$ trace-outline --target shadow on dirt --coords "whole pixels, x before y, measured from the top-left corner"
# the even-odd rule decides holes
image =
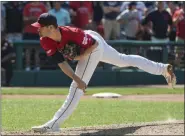
[[[83,133],[79,136],[93,136],[95,135],[100,136],[104,136],[102,135],[106,136],[110,135],[111,136],[116,136],[114,135],[119,136],[120,136],[128,134],[131,134],[135,132],[136,130],[141,128],[141,126],[136,126],[138,127],[128,127],[124,128],[112,129],[108,129],[100,130],[96,132],[91,132],[93,133],[89,132],[87,133]]]

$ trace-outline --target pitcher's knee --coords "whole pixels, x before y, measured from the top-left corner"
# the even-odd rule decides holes
[[[84,95],[84,94],[83,90],[79,89],[77,83],[74,81],[73,81],[70,86],[70,91],[73,91],[71,92],[75,91],[76,95],[80,97],[83,95]]]

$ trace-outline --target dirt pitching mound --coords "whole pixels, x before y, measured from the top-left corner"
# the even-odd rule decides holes
[[[167,121],[152,122],[144,123],[140,123],[120,124],[108,125],[98,126],[86,127],[72,128],[68,128],[62,129],[62,132],[60,133],[43,133],[45,134],[34,133],[30,131],[28,132],[5,132],[1,135],[5,136],[9,136],[12,135],[17,136],[24,135],[24,136],[28,135],[30,136],[34,135],[33,136],[39,135],[38,136],[42,135],[45,136],[49,135],[50,136],[59,136],[74,135],[87,136],[91,136],[98,135],[96,136],[107,135],[114,136],[114,135],[118,136],[127,135],[184,135],[184,121],[182,120],[179,121],[175,120]]]

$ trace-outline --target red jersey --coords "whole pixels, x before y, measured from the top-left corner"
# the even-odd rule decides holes
[[[185,19],[184,14],[185,14],[182,9],[180,9],[176,11],[173,16],[173,20],[175,20],[180,17],[181,19],[182,20],[177,23],[177,28],[176,35],[181,38],[185,40]]]
[[[34,5],[31,3],[29,3],[25,5],[23,12],[23,16],[26,17],[38,17],[43,13],[47,12],[47,10],[44,4],[42,3],[41,3],[38,5]],[[28,33],[32,33],[36,34],[38,33],[37,28],[34,27],[29,24],[24,27],[24,32]]]
[[[88,23],[89,25],[89,15],[88,8],[87,8],[84,6],[80,7],[79,7],[76,12],[76,16],[74,21],[74,25],[77,27],[81,28],[85,28]]]
[[[70,7],[71,8],[75,11],[77,11],[78,8],[80,8],[80,2],[78,1],[70,1],[69,5]],[[84,1],[83,4],[83,6],[88,8],[88,12],[92,14],[93,11],[92,2],[88,1]]]
[[[88,48],[92,45],[93,45],[95,41],[89,34],[85,34],[84,31],[78,28],[67,26],[62,26],[58,28],[60,29],[62,38],[61,37],[61,42],[54,41],[54,40],[48,37],[42,37],[40,38],[40,42],[42,47],[46,52],[47,55],[50,56],[54,54],[57,51],[61,52],[61,51],[67,43],[72,42],[80,46],[81,48],[81,53],[82,53]]]
[[[89,23],[89,15],[90,17],[93,11],[92,2],[89,1],[83,2],[82,3],[78,1],[72,1],[69,3],[70,7],[71,8],[76,12],[76,16],[74,18],[73,22],[76,27],[83,28]]]

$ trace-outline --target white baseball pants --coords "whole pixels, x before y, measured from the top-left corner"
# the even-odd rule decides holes
[[[118,52],[113,48],[107,44],[103,38],[97,33],[93,31],[89,30],[88,30],[84,32],[88,34],[89,34],[95,39],[96,39],[99,44],[99,46],[85,59],[78,62],[75,73],[88,85],[89,82],[92,76],[99,61],[104,62],[115,65],[121,67],[126,67],[130,66],[137,67],[149,73],[156,75],[162,75],[162,74],[167,66],[166,64],[158,63],[149,60],[140,56],[136,55],[128,55],[122,54]],[[46,125],[52,128],[53,127],[58,126],[64,122],[72,113],[77,106],[79,102],[81,97],[84,94],[82,90],[77,88],[77,84],[73,81],[70,87],[68,96],[67,97],[64,103],[61,107],[55,114],[54,116],[50,121],[45,124]]]

